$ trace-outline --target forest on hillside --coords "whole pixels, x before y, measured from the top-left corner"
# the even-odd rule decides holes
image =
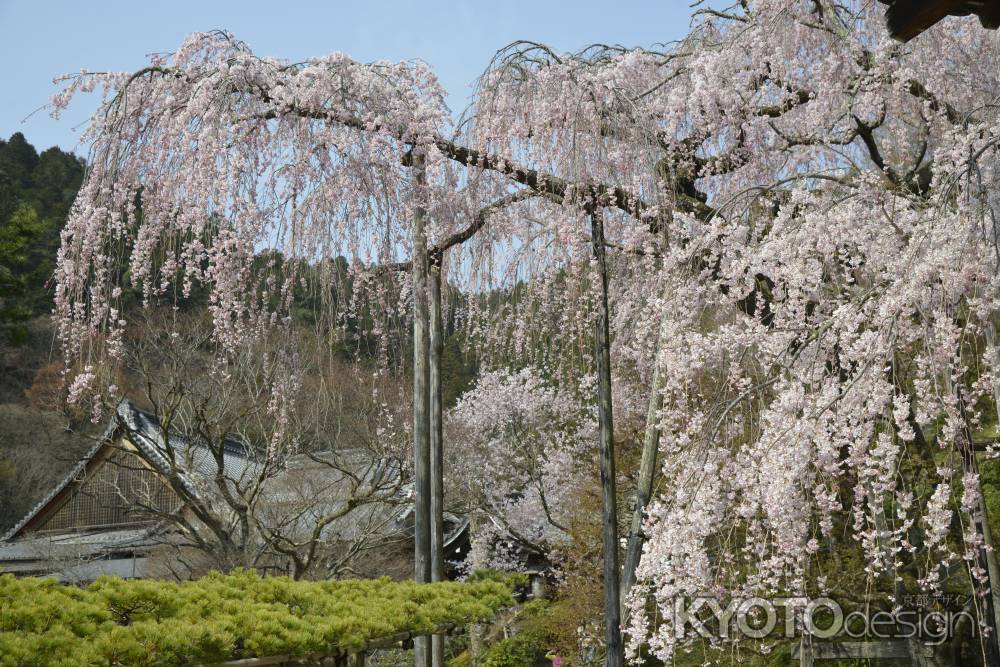
[[[40,153],[18,132],[5,141],[0,140],[0,530],[5,531],[33,505],[64,474],[87,445],[69,432],[63,408],[43,389],[57,372],[59,354],[54,345],[54,331],[48,319],[52,310],[53,274],[62,228],[84,176],[83,160],[54,146]]]

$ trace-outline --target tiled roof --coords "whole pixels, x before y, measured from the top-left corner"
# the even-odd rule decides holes
[[[177,477],[186,488],[191,497],[199,497],[198,489],[205,481],[214,479],[217,472],[217,463],[211,449],[199,443],[175,435],[169,436],[169,442],[164,442],[160,425],[153,416],[139,410],[123,401],[118,410],[119,419],[125,424],[129,441],[141,451],[144,459],[163,474]],[[223,468],[226,479],[234,482],[246,479],[257,471],[257,463],[250,449],[232,440],[226,440],[223,444]]]
[[[352,539],[366,533],[413,535],[412,483],[400,485],[392,492],[402,473],[400,462],[391,458],[381,459],[366,449],[345,449],[336,453],[300,454],[290,458],[286,467],[270,479],[268,512],[278,518],[286,514],[284,523],[290,527],[297,524],[306,532],[313,530],[310,523],[345,508],[355,486],[380,489],[381,500],[358,507],[325,525],[322,539]],[[80,460],[69,474],[0,540],[0,561],[12,561],[38,554],[41,547],[51,549],[56,545],[99,553],[103,550],[128,547],[129,540],[146,541],[158,527],[146,527],[19,537],[9,542],[60,493],[84,474],[87,465],[101,449],[121,437],[127,438],[149,464],[161,473],[179,480],[191,497],[204,498],[215,493],[214,482],[218,464],[210,448],[177,436],[171,436],[168,443],[163,443],[162,428],[153,416],[122,400],[103,436]],[[260,463],[249,448],[231,440],[223,446],[223,472],[230,484],[252,480],[260,471]],[[445,548],[449,547],[468,527],[468,519],[448,513],[445,518]]]
[[[67,475],[20,520],[0,538],[4,542],[14,537],[61,492],[83,474],[87,465],[102,448],[110,443],[119,435],[127,435],[129,441],[141,451],[143,457],[161,473],[170,474],[172,470],[195,498],[199,495],[197,489],[200,482],[215,475],[216,463],[210,448],[178,437],[171,437],[168,446],[163,443],[160,428],[154,417],[137,409],[128,400],[121,400],[103,436],[81,458]],[[238,480],[253,472],[256,466],[249,448],[231,440],[224,443],[224,468],[226,477],[231,480]]]
[[[159,526],[147,526],[110,530],[98,530],[66,533],[34,535],[26,538],[0,543],[0,561],[9,562],[48,559],[61,555],[76,557],[93,557],[113,551],[150,546],[158,543],[154,536],[159,532]]]

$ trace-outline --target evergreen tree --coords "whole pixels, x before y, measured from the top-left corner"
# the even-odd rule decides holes
[[[0,335],[9,342],[17,343],[23,341],[26,335],[23,324],[26,319],[48,312],[52,306],[52,293],[49,285],[60,240],[60,233],[83,178],[84,164],[81,159],[56,147],[50,148],[39,154],[21,133],[14,133],[7,142],[0,140]]]

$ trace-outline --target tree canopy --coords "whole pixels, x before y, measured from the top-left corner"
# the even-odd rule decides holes
[[[931,589],[965,575],[983,626],[996,625],[985,507],[973,431],[997,418],[996,318],[1000,303],[996,216],[1000,45],[971,21],[942,23],[905,47],[889,38],[874,2],[758,0],[723,9],[700,8],[689,36],[659,49],[634,49],[597,45],[568,55],[528,41],[509,45],[488,64],[462,122],[453,123],[434,75],[423,63],[358,63],[340,53],[296,63],[260,56],[228,33],[199,33],[137,73],[74,75],[54,102],[58,111],[79,91],[102,87],[105,97],[85,136],[93,143],[90,171],[69,219],[57,265],[56,308],[67,361],[78,365],[70,399],[114,391],[102,373],[121,353],[123,284],[138,288],[147,303],[206,288],[220,364],[248,341],[287,325],[300,273],[252,270],[262,247],[307,266],[343,255],[366,295],[395,316],[413,305],[415,332],[423,326],[426,270],[441,265],[452,284],[472,295],[503,285],[515,296],[498,308],[476,308],[489,300],[467,299],[468,338],[488,367],[535,365],[560,387],[586,386],[596,398],[598,425],[589,454],[599,457],[602,482],[608,665],[619,664],[614,438],[641,431],[662,491],[646,506],[639,502],[632,534],[646,542],[627,601],[631,657],[646,649],[667,662],[682,642],[669,614],[677,597],[826,593],[830,583],[822,565],[846,542],[860,554],[868,581],[893,600],[902,574]],[[270,416],[283,420],[298,390],[293,377],[275,387]],[[388,341],[388,317],[372,321],[373,336]],[[503,383],[486,374],[483,390],[502,394]],[[996,641],[982,641],[983,652],[1000,661]],[[533,461],[550,456],[543,446],[530,453]],[[500,436],[515,456],[517,440]]]
[[[53,290],[50,283],[61,230],[83,178],[83,160],[54,146],[39,155],[21,133],[14,133],[7,142],[0,140],[0,333],[10,342],[22,341],[26,333],[22,324],[27,318],[51,311]]]

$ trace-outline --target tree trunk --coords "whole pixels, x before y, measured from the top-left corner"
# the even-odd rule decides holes
[[[997,585],[995,563],[991,569],[989,554],[991,536],[986,521],[985,501],[980,488],[979,498],[972,510],[971,517],[975,533],[983,540],[976,553],[976,565],[986,573],[986,580],[980,586],[973,577],[972,584],[973,591],[981,595],[980,621],[987,629],[988,634],[983,643],[985,664],[991,667],[1000,667],[1000,643],[998,643],[998,625],[994,591]],[[959,446],[963,469],[963,476],[979,475],[979,471],[970,427],[963,396],[960,389],[957,393],[958,402],[964,424],[963,433],[959,440]]]
[[[431,581],[444,581],[443,532],[443,443],[441,361],[443,346],[441,290],[441,263],[435,263],[430,266],[430,336],[429,349],[430,367],[429,371],[430,443],[430,513]],[[431,658],[432,667],[443,667],[445,635],[434,635],[432,639]]]
[[[429,344],[428,340],[429,318],[427,297],[428,285],[427,244],[425,226],[426,211],[419,205],[415,210],[412,225],[412,280],[414,310],[413,331],[414,358],[413,369],[413,444],[414,466],[414,531],[415,581],[425,583],[431,581],[430,506],[430,451],[429,408]],[[430,660],[430,642],[428,637],[417,637],[414,642],[414,667],[428,667]],[[424,160],[422,155],[415,153],[413,162],[415,183],[419,189],[425,182]]]
[[[665,312],[661,317],[661,321],[656,350],[642,454],[635,495],[635,505],[629,533],[622,575],[621,594],[623,608],[627,597],[636,580],[636,573],[645,539],[642,528],[646,508],[652,495],[653,483],[657,464],[658,450],[661,434],[658,423],[658,415],[663,403],[662,390],[665,384],[665,377],[658,359],[659,353],[666,341],[668,319]]]
[[[606,667],[622,667],[624,660],[620,623],[620,608],[615,464],[614,457],[612,389],[611,385],[608,281],[603,222],[603,213],[593,210],[590,214],[593,252],[597,265],[600,290],[595,328],[595,356],[598,378],[598,413],[600,428],[600,472],[603,506],[603,560],[605,635],[607,652]]]

